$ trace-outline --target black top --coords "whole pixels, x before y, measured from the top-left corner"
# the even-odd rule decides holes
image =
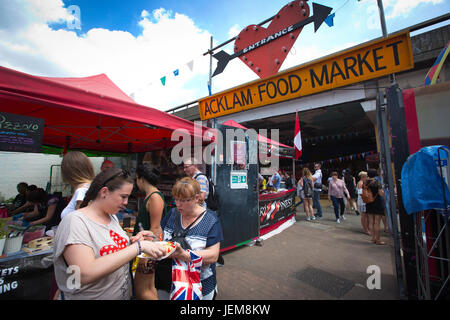
[[[384,205],[383,203],[384,199],[379,194],[379,190],[382,186],[381,185],[377,180],[373,179],[368,179],[365,184],[369,186],[369,187],[375,197],[375,201],[371,203],[367,203],[366,206],[366,213],[369,214],[373,214],[384,215]]]

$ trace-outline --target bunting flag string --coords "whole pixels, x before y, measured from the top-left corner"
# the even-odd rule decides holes
[[[314,164],[315,163],[319,163],[322,165],[326,164],[330,164],[339,162],[348,161],[356,159],[364,159],[367,157],[366,156],[374,154],[378,152],[372,150],[372,151],[363,152],[359,153],[342,156],[336,158],[318,161],[315,161],[310,163],[306,163],[302,164],[305,166],[309,166]]]
[[[137,92],[143,90],[148,87],[158,83],[165,87],[168,82],[169,78],[167,75],[164,75],[159,77],[159,82],[155,79],[146,84],[145,86],[137,89],[129,95],[135,97]],[[200,55],[193,59],[192,59],[188,62],[183,64],[183,67],[186,67],[186,70],[189,70],[191,73],[194,72],[194,67],[195,61],[199,59],[203,59],[205,57],[202,55]],[[180,76],[182,72],[182,68],[179,67],[174,69],[172,73],[174,78],[175,77]],[[182,73],[185,74],[187,73]]]
[[[330,140],[338,140],[348,138],[357,137],[361,135],[373,133],[373,131],[372,130],[368,130],[366,131],[358,132],[354,132],[342,133],[334,135],[325,135],[313,137],[309,137],[302,139],[305,144],[321,142],[321,141]]]

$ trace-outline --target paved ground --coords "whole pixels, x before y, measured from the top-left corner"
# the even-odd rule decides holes
[[[388,243],[383,246],[372,244],[368,235],[362,232],[360,218],[353,213],[346,213],[346,220],[337,225],[335,221],[333,209],[324,200],[324,216],[320,221],[306,222],[302,205],[297,208],[296,223],[281,233],[263,241],[262,246],[244,246],[224,253],[225,265],[216,269],[219,289],[218,300],[238,300],[242,299],[259,300],[278,300],[291,299],[308,300],[312,299],[325,300],[350,300],[354,299],[373,300],[395,300],[400,299],[398,292],[394,266],[391,256],[393,241],[388,233],[382,233],[382,239]],[[366,285],[368,279],[373,273],[367,273],[367,268],[372,265],[379,266],[381,273],[380,289],[369,290]]]

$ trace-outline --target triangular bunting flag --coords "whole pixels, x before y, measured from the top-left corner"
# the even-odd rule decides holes
[[[335,13],[332,14],[326,17],[325,20],[324,20],[326,24],[330,27],[333,27],[334,25],[334,21]]]
[[[165,86],[166,80],[166,76],[165,76],[160,79],[163,86]]]
[[[173,71],[174,75],[174,76],[178,76],[179,74],[179,69],[177,69]]]
[[[187,63],[187,65],[192,73],[193,70],[194,62],[192,59],[191,61]]]

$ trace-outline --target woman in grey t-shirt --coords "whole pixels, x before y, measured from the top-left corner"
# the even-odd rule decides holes
[[[80,299],[84,300],[99,299],[109,300],[130,299],[131,291],[131,281],[128,262],[139,254],[143,252],[156,259],[164,255],[165,251],[161,245],[144,240],[130,244],[128,237],[121,227],[114,214],[125,207],[133,187],[133,180],[128,176],[127,172],[120,169],[107,169],[96,176],[87,192],[80,209],[67,216],[59,225],[54,242],[54,260],[55,277],[63,299]]]

